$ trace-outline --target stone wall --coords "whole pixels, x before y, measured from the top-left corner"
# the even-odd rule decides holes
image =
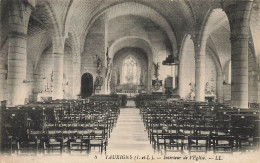
[[[96,69],[97,61],[97,56],[101,59],[102,63],[102,70],[101,75],[105,80],[105,61],[104,63],[105,57],[105,49],[106,51],[105,44],[105,39],[104,41],[105,35],[105,24],[104,17],[101,16],[101,17],[94,22],[90,28],[87,36],[85,40],[84,49],[84,50],[81,57],[81,66],[82,64],[81,71],[81,75],[82,75],[87,72],[93,75],[93,80],[95,81],[97,74],[97,67]],[[105,83],[104,81],[100,91],[98,92],[100,93],[105,93]]]
[[[209,83],[209,88],[212,88],[214,92],[215,95],[216,93],[216,89],[217,85],[216,80],[217,76],[216,67],[212,57],[211,58],[210,54],[206,53],[206,58],[205,62],[206,66],[205,65],[206,71],[205,69],[206,73],[205,80],[206,83],[204,84]]]
[[[36,100],[39,93],[50,94],[48,95],[52,96],[52,92],[50,92],[54,90],[52,88],[53,82],[50,80],[54,79],[52,78],[53,72],[53,55],[52,48],[49,48],[43,52],[34,73],[34,91],[33,89],[34,95],[34,100]],[[72,55],[71,48],[69,47],[65,47],[64,54],[64,66],[63,71],[64,69],[63,78],[63,93],[64,98],[68,99],[73,98],[72,92],[73,84],[73,79],[72,74],[73,76],[73,72],[72,65],[73,67],[72,60]]]

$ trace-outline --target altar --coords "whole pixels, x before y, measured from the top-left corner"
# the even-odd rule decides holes
[[[209,82],[206,82],[205,89],[205,101],[210,102],[216,102],[215,87],[211,85],[213,84]]]
[[[139,94],[139,93],[143,93],[145,90],[145,86],[143,85],[138,85],[128,84],[124,84],[122,85],[118,85],[115,87],[115,91],[117,91],[114,93],[121,94],[125,94],[129,97],[133,97]]]
[[[210,102],[215,102],[216,98],[216,95],[214,94],[205,94],[205,101]]]
[[[38,93],[37,97],[37,101],[40,102],[48,101],[52,100],[52,92],[41,92],[43,93]]]

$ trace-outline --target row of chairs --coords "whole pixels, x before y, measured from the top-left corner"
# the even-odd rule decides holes
[[[158,151],[158,152],[163,151],[163,152],[166,156],[168,152],[177,152],[184,153],[185,145],[187,145],[187,149],[189,153],[196,152],[202,152],[207,153],[209,150],[209,145],[212,140],[213,147],[213,151],[214,153],[219,152],[232,153],[234,150],[234,144],[235,140],[234,136],[212,136],[211,138],[207,135],[189,135],[187,138],[183,135],[164,133],[157,135],[157,140],[155,140],[154,149]]]
[[[234,109],[232,111],[221,108],[217,108],[205,105],[194,105],[190,106],[174,105],[165,104],[161,103],[157,104],[151,102],[152,104],[147,103],[144,106],[140,107],[140,111],[149,136],[155,150],[160,150],[160,145],[164,145],[165,150],[167,145],[171,146],[171,144],[164,143],[166,138],[171,137],[172,139],[183,138],[183,143],[178,144],[180,149],[188,148],[189,152],[193,148],[202,146],[197,143],[197,144],[189,140],[196,139],[194,138],[203,140],[206,151],[213,149],[214,153],[220,149],[232,151],[244,151],[259,148],[259,142],[258,128],[259,124],[259,110],[246,111],[246,114],[237,114],[245,111],[244,110]],[[176,142],[173,139],[172,142]]]
[[[63,107],[63,100],[46,103],[36,104],[28,104],[24,106],[19,106],[11,108],[7,108],[3,109],[4,125],[4,147],[3,151],[11,154],[15,153],[20,154],[36,154],[40,153],[47,154],[60,154],[64,152],[68,152],[71,153],[78,150],[81,153],[88,153],[98,147],[100,153],[106,152],[106,147],[108,143],[108,139],[117,120],[119,113],[120,115],[119,107],[114,101],[102,102],[81,102],[84,100],[79,100],[79,102],[71,101],[64,101],[66,107]],[[20,125],[17,124],[19,118]],[[37,113],[37,117],[33,116]],[[69,102],[69,107],[66,106]]]

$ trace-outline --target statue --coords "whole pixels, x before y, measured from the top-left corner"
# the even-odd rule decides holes
[[[155,78],[158,78],[159,74],[159,70],[160,66],[159,67],[159,62],[156,63],[158,64],[154,64],[155,74],[154,72]]]
[[[117,85],[120,85],[120,71],[118,67],[117,78]]]
[[[214,91],[214,86],[210,86],[210,84],[208,81],[205,86],[205,94],[214,94],[215,90]]]
[[[162,80],[159,80],[158,78],[159,74],[159,70],[160,66],[159,67],[159,62],[155,63],[157,64],[154,63],[154,72],[155,70],[154,74],[156,79],[154,80],[152,80],[152,84],[153,88],[154,91],[158,91],[162,86]]]
[[[143,72],[141,70],[140,74],[141,72],[140,77],[140,85],[143,85]]]
[[[100,58],[96,55],[97,61],[97,66],[96,64],[97,68],[97,73],[100,74],[102,66],[102,62]]]
[[[111,69],[111,58],[109,58],[108,51],[108,46],[107,48],[106,57],[106,61],[107,65],[106,66],[106,70],[105,77],[109,76]]]
[[[190,100],[195,100],[195,83],[191,83],[189,84],[190,88]]]
[[[95,85],[95,89],[98,89],[96,90],[101,89],[101,87],[103,84],[103,78],[99,75],[98,75],[95,80],[94,87]]]

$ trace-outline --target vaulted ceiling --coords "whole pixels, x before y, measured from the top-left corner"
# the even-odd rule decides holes
[[[32,12],[29,23],[28,36],[28,58],[35,64],[44,50],[52,45],[53,28],[56,28],[61,34],[68,38],[66,41],[66,46],[71,46],[72,39],[68,36],[69,32],[78,37],[81,49],[84,45],[85,38],[92,23],[100,16],[104,14],[110,15],[111,17],[122,14],[113,12],[119,9],[118,12],[123,12],[126,14],[136,14],[147,18],[154,22],[163,28],[177,48],[180,49],[182,43],[185,35],[189,34],[193,34],[195,29],[200,29],[208,14],[213,10],[211,25],[207,28],[211,28],[210,43],[213,47],[214,46],[223,65],[230,57],[229,23],[223,9],[214,10],[212,9],[221,8],[234,0],[148,0],[36,0],[36,6]],[[256,0],[253,9],[251,16],[250,26],[253,37],[255,50],[258,56],[260,51],[259,46],[260,40],[257,35],[260,35],[260,27],[259,0]],[[8,26],[7,25],[8,19],[7,15],[8,8],[7,4],[8,0],[1,0],[1,47],[2,47],[7,37]]]

